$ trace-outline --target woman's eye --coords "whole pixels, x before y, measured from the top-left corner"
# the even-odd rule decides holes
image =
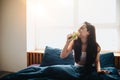
[[[85,27],[82,27],[82,31],[84,28]]]
[[[85,29],[85,27],[81,28],[84,29]]]
[[[84,28],[82,26],[80,30]]]

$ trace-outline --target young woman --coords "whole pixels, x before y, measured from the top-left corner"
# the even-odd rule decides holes
[[[99,55],[100,49],[101,49],[99,45],[96,41],[96,37],[95,28],[94,26],[87,22],[83,22],[85,23],[78,29],[78,37],[79,38],[75,39],[72,38],[73,34],[68,34],[66,43],[60,55],[61,58],[63,58],[67,57],[72,50],[74,50],[74,54],[75,52],[74,56],[76,64],[76,65],[81,67],[84,68],[84,71],[82,72],[87,73],[93,72],[92,71],[92,70],[94,67],[96,71],[100,73],[109,73],[109,71],[105,70],[101,70],[100,66]]]

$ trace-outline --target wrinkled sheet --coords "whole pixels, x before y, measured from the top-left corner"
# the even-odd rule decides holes
[[[76,66],[72,65],[52,65],[54,66],[38,67],[29,67],[19,71],[18,72],[7,75],[0,79],[1,80],[120,80],[120,76],[118,75],[117,70],[115,67],[106,67],[101,69],[108,70],[110,71],[110,74],[98,74],[97,72],[93,70],[93,72],[89,73],[91,74],[85,75],[83,77],[82,73],[83,74],[82,72],[83,68],[81,67]]]

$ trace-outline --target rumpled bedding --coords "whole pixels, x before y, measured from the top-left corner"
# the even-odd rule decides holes
[[[78,66],[70,65],[51,65],[53,66],[37,67],[29,67],[19,71],[18,72],[7,75],[0,79],[1,80],[120,80],[120,75],[118,73],[116,68],[114,67],[109,67],[101,68],[104,70],[109,70],[110,72],[110,74],[101,74],[97,73],[93,68],[93,71],[89,74],[85,75],[81,75],[83,74],[82,72],[83,68]]]

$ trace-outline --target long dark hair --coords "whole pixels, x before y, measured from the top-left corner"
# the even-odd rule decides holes
[[[89,34],[87,38],[87,42],[86,55],[87,53],[86,58],[85,69],[91,70],[88,68],[92,67],[92,65],[95,61],[98,51],[98,47],[100,47],[98,43],[96,41],[96,36],[95,27],[91,24],[87,22],[84,22],[85,26],[86,24],[87,32],[88,30],[90,34]],[[82,44],[81,40],[79,37],[76,41],[75,39],[74,47],[75,57],[75,62],[79,62],[80,60],[81,52],[82,46],[81,48]]]

